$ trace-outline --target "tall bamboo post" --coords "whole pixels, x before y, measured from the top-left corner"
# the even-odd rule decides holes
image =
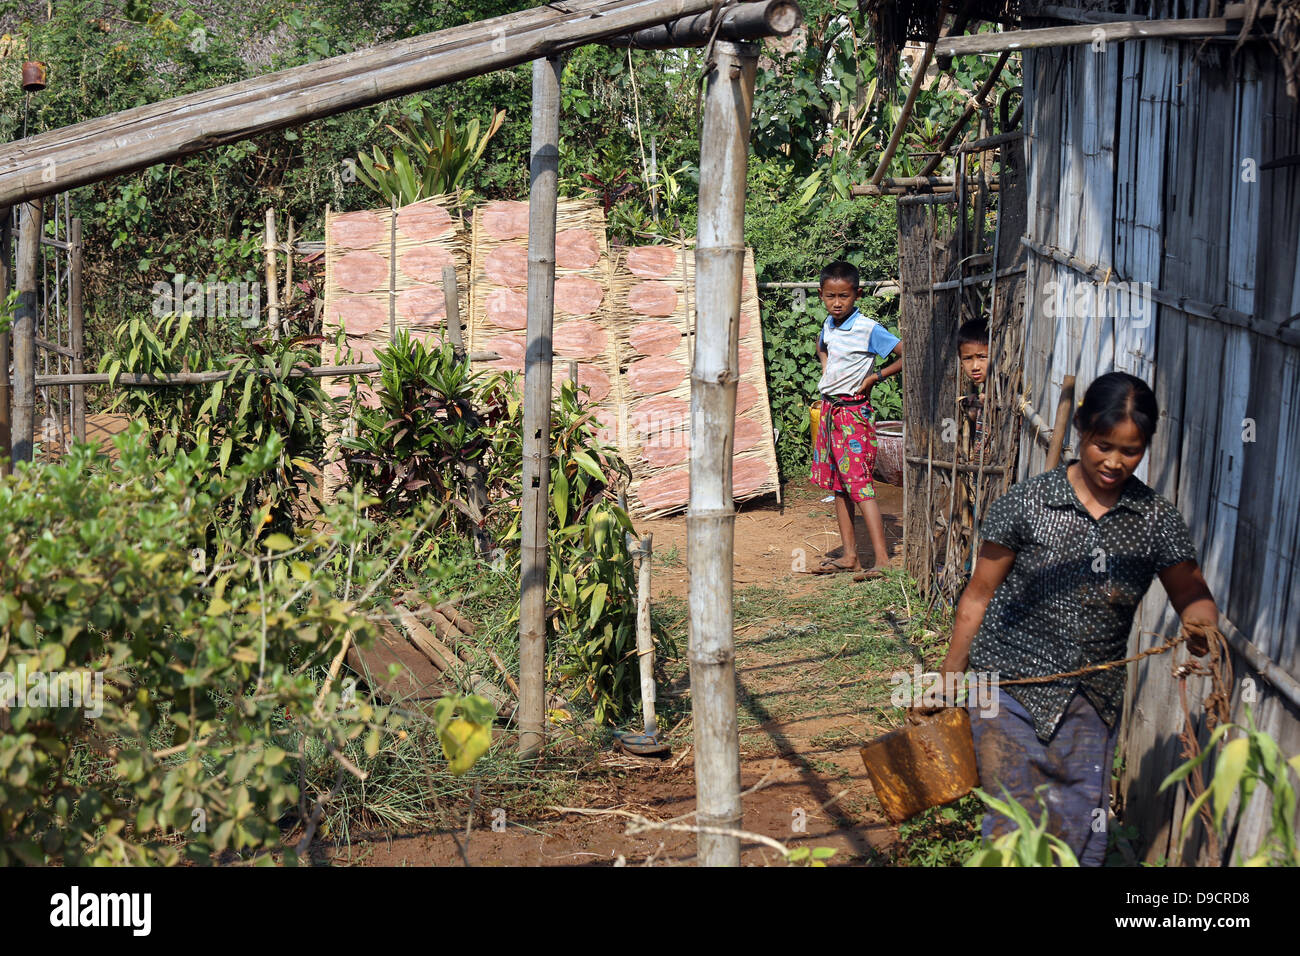
[[[70,293],[69,314],[70,320],[71,370],[73,374],[84,374],[84,320],[82,220],[78,217],[72,219],[69,228],[70,262]],[[75,384],[71,389],[71,424],[74,437],[79,442],[86,442],[86,409],[85,386]]]
[[[872,186],[879,186],[884,177],[909,121],[919,91],[924,82],[924,78],[936,46],[932,43],[927,45],[914,75],[912,85],[890,139],[882,155],[877,169],[871,180]]]
[[[555,258],[561,58],[555,56],[533,62],[531,181],[529,212],[527,310],[527,340],[524,382],[520,634],[519,755],[526,759],[536,757],[545,742],[545,697],[544,686],[549,497],[548,491],[551,408]]]
[[[43,225],[43,202],[39,198],[19,206],[19,234],[16,267],[16,286],[19,292],[18,307],[13,323],[12,344],[14,370],[12,400],[12,458],[15,463],[32,460],[34,440],[35,370],[35,329],[40,236]]]
[[[700,181],[696,263],[697,317],[691,393],[691,457],[689,505],[687,519],[690,621],[690,669],[696,757],[697,819],[700,826],[737,829],[741,822],[739,746],[735,694],[733,607],[734,517],[732,468],[738,363],[739,320],[744,252],[744,212],[749,135],[758,47],[724,41],[716,43],[708,69],[701,133]],[[699,833],[697,861],[704,866],[739,866],[739,838],[731,835]]]
[[[266,209],[265,218],[264,257],[265,279],[265,286],[268,299],[268,322],[270,326],[272,339],[277,342],[281,337],[280,312],[278,294],[278,272],[276,252],[276,227],[274,206]]]
[[[445,265],[442,270],[442,284],[449,341],[458,354],[464,353],[463,333],[459,308],[458,284],[455,265]]]
[[[654,679],[654,648],[650,612],[652,573],[653,535],[647,533],[640,541],[636,551],[639,556],[636,628],[640,685],[642,701],[644,734],[651,735],[657,734],[656,691]]]
[[[6,475],[10,472],[11,434],[10,342],[11,338],[9,330],[0,331],[0,475]],[[12,209],[0,205],[0,303],[7,302],[11,284],[10,259],[12,238],[11,233]]]

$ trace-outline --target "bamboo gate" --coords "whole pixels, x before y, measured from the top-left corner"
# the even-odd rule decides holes
[[[110,115],[21,140],[0,149],[0,221],[19,218],[16,286],[22,294],[13,332],[13,461],[32,460],[36,386],[98,384],[100,376],[71,373],[36,376],[34,357],[38,296],[34,280],[35,246],[44,226],[43,197],[199,151],[446,83],[527,62],[533,62],[533,132],[529,213],[527,335],[525,383],[519,706],[520,754],[535,757],[544,743],[545,597],[551,379],[561,55],[593,41],[645,49],[697,46],[707,47],[701,136],[699,225],[695,257],[699,283],[690,406],[692,435],[688,529],[690,574],[690,662],[696,735],[698,861],[704,865],[739,865],[740,773],[735,697],[732,591],[734,524],[731,471],[741,312],[745,178],[759,39],[791,33],[803,16],[793,0],[740,3],[709,0],[590,0],[584,3],[549,5],[397,42]],[[122,376],[126,387],[209,382],[212,373],[183,373],[164,377]],[[377,365],[293,370],[316,376],[374,373]],[[268,216],[267,258],[275,247],[273,220]],[[270,318],[279,320],[272,278]]]
[[[0,303],[13,288],[25,294],[21,304],[25,321],[30,308],[30,333],[21,359],[31,362],[35,385],[31,391],[31,410],[23,416],[30,421],[32,453],[52,457],[60,456],[75,440],[86,440],[86,401],[84,384],[39,385],[41,377],[79,374],[84,371],[84,314],[82,288],[82,261],[81,221],[71,216],[68,193],[60,194],[51,199],[52,213],[40,226],[37,243],[25,242],[11,211],[0,228]],[[10,380],[7,374],[0,375],[0,459],[0,470],[9,471],[12,408]],[[7,371],[10,359],[10,333],[0,334],[0,367]],[[23,288],[9,278],[20,271],[24,277]]]

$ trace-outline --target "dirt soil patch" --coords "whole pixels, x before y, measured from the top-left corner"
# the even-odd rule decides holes
[[[879,701],[888,697],[888,673],[919,658],[911,615],[918,602],[897,573],[879,581],[852,583],[849,575],[816,576],[803,572],[840,544],[833,508],[819,489],[791,483],[780,506],[771,498],[741,507],[736,526],[736,636],[743,789],[757,788],[743,798],[743,829],[794,846],[835,848],[831,864],[878,862],[898,836],[880,812],[857,751],[862,742],[890,728],[892,717]],[[689,726],[689,688],[684,659],[668,663],[673,682],[659,691],[661,724],[674,748],[668,759],[639,758],[608,749],[592,750],[574,773],[579,781],[561,809],[549,805],[517,820],[496,807],[477,805],[467,815],[468,827],[435,832],[353,835],[352,845],[330,856],[336,865],[653,865],[694,863],[696,835],[667,829],[628,835],[632,815],[662,823],[687,816],[695,807],[694,755]],[[675,637],[684,657],[687,585],[685,516],[637,522],[638,531],[654,533],[654,601],[678,613]],[[894,568],[900,566],[902,489],[882,484],[877,489]],[[741,843],[743,864],[779,864],[782,856],[773,849],[753,840]],[[861,517],[856,521],[860,561],[868,566],[873,558]]]

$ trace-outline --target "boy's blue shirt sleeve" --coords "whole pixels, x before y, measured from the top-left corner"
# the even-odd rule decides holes
[[[888,356],[901,341],[891,333],[881,324],[877,324],[871,333],[868,348],[874,354],[881,356]]]

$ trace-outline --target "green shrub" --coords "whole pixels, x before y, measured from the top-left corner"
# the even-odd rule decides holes
[[[387,556],[366,555],[364,545],[376,532],[351,499],[326,512],[329,529],[296,545],[282,534],[231,536],[210,546],[213,515],[243,498],[284,453],[277,436],[222,474],[210,467],[210,451],[203,445],[163,463],[151,457],[139,424],[116,440],[120,460],[107,462],[88,445],[77,445],[59,465],[23,466],[0,484],[0,546],[15,558],[0,565],[0,679],[16,692],[26,675],[89,674],[102,693],[90,694],[91,706],[59,706],[74,700],[13,699],[0,741],[0,862],[94,864],[206,862],[223,853],[260,854],[282,846],[282,822],[308,813],[296,754],[307,740],[321,740],[331,754],[365,734],[367,750],[376,751],[393,715],[335,684],[327,692],[319,678],[350,640],[367,641]],[[247,523],[256,530],[270,514],[263,503]]]
[[[149,443],[160,456],[205,449],[207,464],[222,475],[252,455],[260,455],[274,437],[276,456],[268,466],[248,474],[237,500],[221,503],[222,513],[235,520],[268,503],[272,520],[280,531],[289,527],[298,496],[314,484],[321,474],[313,462],[322,446],[321,418],[333,408],[318,379],[289,375],[294,366],[312,366],[319,362],[319,351],[302,340],[260,341],[244,337],[230,354],[212,354],[194,335],[195,327],[188,313],[162,316],[155,330],[138,317],[123,323],[115,330],[113,348],[101,358],[100,366],[115,382],[121,373],[162,374],[184,371],[226,371],[232,377],[202,385],[124,388],[110,406],[146,423]]]

